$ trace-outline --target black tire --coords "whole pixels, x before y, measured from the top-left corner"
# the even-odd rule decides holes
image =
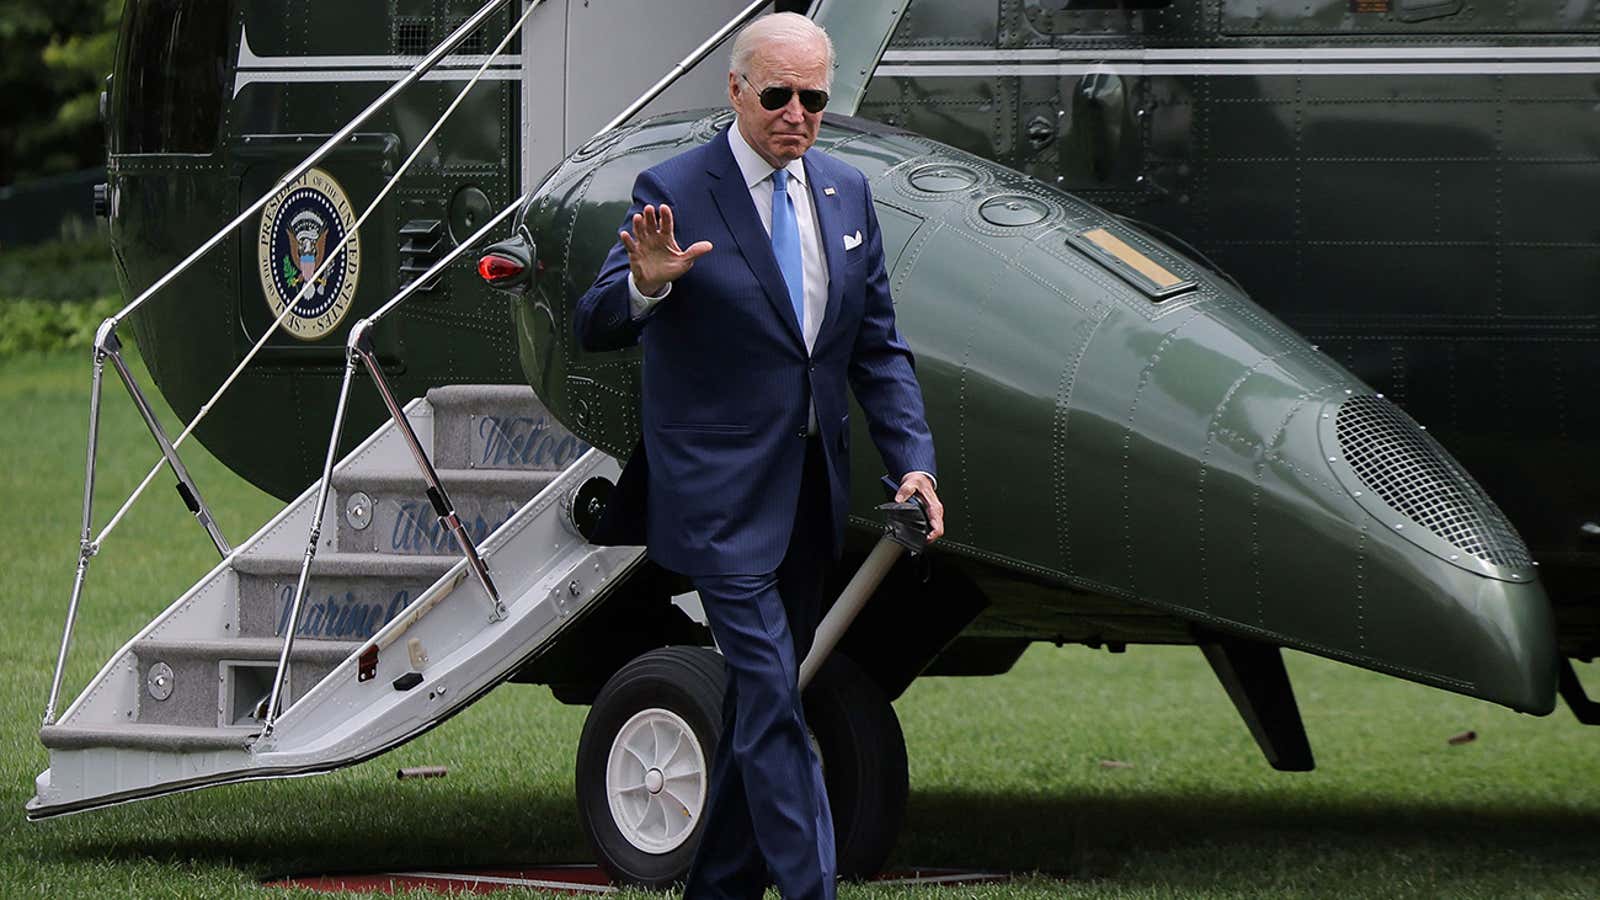
[[[600,864],[617,883],[658,889],[685,880],[704,826],[704,795],[698,810],[692,810],[694,826],[669,847],[643,848],[628,837],[614,812],[607,784],[607,769],[624,727],[642,713],[652,718],[663,710],[685,723],[698,745],[707,774],[720,736],[724,669],[721,655],[706,647],[668,647],[646,652],[619,669],[606,683],[594,701],[580,737],[576,762],[575,783],[580,821]],[[638,838],[641,829],[630,829]]]
[[[894,847],[904,821],[908,790],[908,765],[904,737],[894,711],[883,691],[848,658],[836,653],[826,661],[807,690],[805,700],[807,723],[820,750],[835,830],[838,875],[845,879],[868,879],[879,873]]]
[[[680,844],[664,852],[649,852],[630,841],[614,815],[606,781],[607,766],[620,732],[636,715],[648,710],[668,710],[689,726],[703,752],[707,772],[719,738],[725,672],[721,656],[709,648],[669,647],[643,653],[614,674],[597,695],[579,740],[575,782],[580,822],[598,861],[616,883],[657,889],[685,881],[703,830],[704,818],[699,818]],[[867,879],[879,873],[893,848],[903,823],[908,791],[907,757],[903,735],[893,708],[879,687],[846,657],[835,653],[822,667],[805,695],[806,719],[821,754],[834,824],[838,874],[845,879]]]

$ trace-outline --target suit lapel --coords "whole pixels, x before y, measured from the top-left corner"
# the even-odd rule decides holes
[[[785,281],[779,268],[768,236],[762,224],[743,176],[727,144],[728,136],[725,132],[717,138],[717,152],[708,173],[715,177],[710,190],[729,231],[738,243],[740,251],[761,284],[780,321],[784,322],[792,336],[804,349],[804,340]]]
[[[818,331],[816,344],[821,346],[830,324],[837,320],[842,295],[845,261],[837,189],[832,180],[808,157],[804,158],[815,214],[819,241],[824,251],[829,278],[826,308]]]

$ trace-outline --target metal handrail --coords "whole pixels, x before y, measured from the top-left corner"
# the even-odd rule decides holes
[[[441,523],[450,530],[491,602],[490,622],[502,620],[507,612],[485,564],[455,513],[444,487],[391,390],[372,351],[370,336],[376,323],[528,202],[542,185],[528,189],[367,318],[360,319],[351,329],[347,342],[347,360],[317,500],[314,505],[308,541],[262,731],[254,740],[267,739],[272,733],[279,714],[279,703],[311,565],[320,536],[328,489],[358,359],[365,364],[397,428],[412,453],[427,484],[429,498]],[[645,107],[772,1],[755,0],[688,54],[626,108],[596,132],[597,136],[619,127]]]
[[[138,386],[120,351],[120,341],[113,335],[108,356],[131,395],[137,409],[162,452],[165,461],[179,481],[177,487],[184,501],[208,535],[221,556],[225,558],[231,551],[231,547],[201,497],[199,489],[163,428],[153,409]]]
[[[493,601],[492,620],[503,617],[504,609],[490,575],[460,523],[427,456],[394,398],[371,348],[369,331],[372,321],[370,317],[356,322],[347,340],[346,367],[335,412],[335,418],[312,521],[271,692],[261,738],[270,734],[280,707],[281,693],[309,580],[309,572],[321,534],[322,516],[331,480],[332,467],[342,429],[358,355],[366,363],[392,416],[398,422],[429,487],[429,496],[441,520],[455,534],[476,574]],[[426,134],[417,143],[412,153],[345,237],[348,242],[375,207],[399,181],[399,174],[407,170],[484,75],[492,62],[509,44],[544,0],[533,0]],[[415,280],[399,294],[406,298],[432,279],[434,271],[443,267],[437,263],[422,277]],[[446,259],[453,261],[469,243],[458,246]],[[322,274],[321,269],[307,281],[307,288]],[[392,298],[380,311],[392,308],[396,301]],[[490,221],[495,225],[504,218],[503,214]],[[479,233],[486,233],[489,223]]]
[[[152,412],[150,404],[120,356],[116,331],[122,321],[199,260],[291,183],[309,171],[375,113],[437,64],[510,0],[489,0],[380,96],[285,175],[251,205],[117,313],[105,320],[97,331],[92,354],[91,410],[79,558],[61,644],[43,721],[46,726],[54,722],[64,671],[89,565],[101,545],[166,464],[178,475],[180,494],[225,558],[231,550],[204,504],[177,451],[304,297],[312,284],[339,258],[362,224],[419,154],[449,113],[442,117],[348,234],[292,302],[288,304],[174,442],[169,442]],[[105,361],[110,358],[163,454],[98,536],[93,533],[93,493],[98,453],[99,420]],[[487,59],[466,90],[476,84],[491,61],[519,30],[542,0],[533,0],[505,41]],[[453,113],[465,91],[449,109]]]
[[[286,304],[229,375],[197,412],[193,419],[180,434],[173,446],[180,446],[207,416],[297,306],[310,296],[311,287],[338,262],[358,235],[360,227],[399,183],[400,178],[410,167],[499,53],[519,30],[533,10],[542,4],[543,0],[533,0],[508,36],[493,53],[488,54],[475,76],[428,133],[420,140],[406,160],[387,181],[379,193],[347,232],[344,239],[327,257],[290,303]],[[159,472],[162,463],[159,459],[95,539],[97,543],[103,541],[115,528]],[[275,185],[272,191],[258,200],[251,209],[258,209],[322,158],[331,145],[326,143]],[[490,7],[503,5],[507,0],[491,0],[480,12],[461,26],[423,60],[436,62],[442,58],[441,48],[458,45],[466,36],[461,29],[493,11]],[[370,107],[339,132],[345,136],[374,110]],[[118,319],[136,307],[151,292],[147,292],[112,319]],[[380,104],[397,93],[393,88],[374,102]],[[241,216],[218,234],[225,234],[244,220]],[[407,77],[424,75],[427,69],[414,69]],[[190,263],[186,259],[175,271],[180,271]]]
[[[397,95],[433,68],[493,14],[510,0],[488,0],[476,13],[468,18],[398,81],[288,173],[278,180],[270,189],[175,267],[169,271],[111,318],[119,323],[202,257],[267,204],[284,188],[305,174]]]
[[[231,552],[176,452],[305,296],[311,285],[336,262],[364,223],[458,106],[543,0],[534,0],[460,93],[314,275],[283,310],[175,441],[167,441],[143,394],[118,353],[116,330],[120,323],[212,249],[292,182],[304,175],[373,114],[437,64],[508,0],[489,0],[395,84],[275,184],[265,194],[102,325],[96,334],[80,555],[60,651],[44,721],[52,723],[90,559],[166,463],[180,477],[179,490],[224,557]],[[371,350],[370,333],[375,323],[419,290],[532,198],[538,186],[525,192],[367,318],[358,321],[351,329],[345,368],[310,533],[261,737],[269,735],[280,709],[281,693],[320,532],[332,467],[343,429],[355,370],[364,362],[424,475],[440,521],[450,528],[491,601],[491,622],[504,616],[504,608],[488,570],[455,514],[426,453],[407,422]],[[111,359],[164,454],[98,536],[93,534],[92,509],[104,364]],[[666,74],[596,133],[602,134],[622,125],[660,95],[771,1],[755,0],[671,68]]]

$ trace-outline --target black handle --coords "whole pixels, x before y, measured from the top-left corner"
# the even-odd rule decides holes
[[[894,502],[892,498],[898,493],[900,486],[886,475],[879,480],[891,501],[880,505],[876,508],[886,514],[886,537],[900,544],[914,554],[922,552],[927,547],[927,538],[931,531],[931,522],[925,502],[922,497],[914,493],[908,501]]]

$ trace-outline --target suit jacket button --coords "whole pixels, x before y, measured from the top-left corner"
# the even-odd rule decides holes
[[[804,439],[808,436],[806,429],[802,429],[797,432],[797,437]]]

